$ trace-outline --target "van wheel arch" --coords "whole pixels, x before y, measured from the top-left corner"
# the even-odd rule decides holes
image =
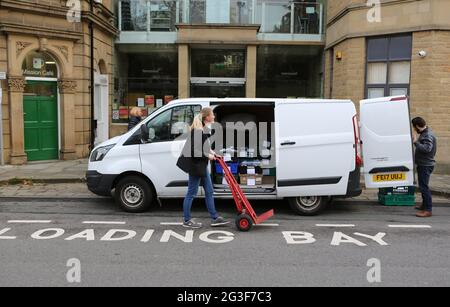
[[[137,172],[126,172],[121,174],[114,180],[112,187],[111,188],[111,189],[115,189],[117,185],[123,178],[131,176],[137,176],[142,178],[147,181],[151,188],[153,193],[154,193],[155,199],[157,196],[155,187],[153,183],[148,177],[141,173]]]

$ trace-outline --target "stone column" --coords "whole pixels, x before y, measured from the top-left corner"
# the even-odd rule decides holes
[[[250,46],[247,46],[247,54],[246,69],[247,73],[246,80],[246,97],[249,98],[255,98],[256,96],[256,89],[257,57],[257,46],[252,45],[248,45]]]
[[[178,94],[179,98],[190,98],[190,71],[189,66],[190,68],[189,61],[190,61],[189,56],[189,46],[186,44],[180,44],[178,48]]]
[[[72,160],[76,159],[76,151],[75,144],[76,140],[75,135],[75,96],[77,84],[76,81],[68,79],[61,79],[58,81],[58,85],[60,96],[60,104],[61,108],[60,112],[62,129],[61,130],[61,154],[60,158],[63,160]]]
[[[11,159],[10,163],[13,165],[21,165],[27,163],[27,157],[24,148],[24,125],[23,102],[23,94],[25,87],[26,82],[23,76],[10,76],[8,80],[9,91],[10,113],[11,144]]]

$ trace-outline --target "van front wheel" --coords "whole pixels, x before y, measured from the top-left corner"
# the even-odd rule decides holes
[[[302,197],[289,198],[288,200],[291,207],[294,212],[300,215],[308,216],[312,216],[317,215],[326,207],[327,203],[325,197],[315,196],[306,196]]]
[[[122,178],[116,186],[115,197],[117,203],[121,209],[127,212],[134,213],[139,213],[144,212],[148,210],[153,200],[153,193],[150,186],[144,179],[137,176],[131,176]]]

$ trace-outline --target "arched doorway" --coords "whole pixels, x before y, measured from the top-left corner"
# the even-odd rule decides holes
[[[32,51],[27,54],[22,64],[22,69],[26,82],[23,98],[24,134],[24,148],[28,161],[33,161],[52,160],[59,159],[59,116],[57,79],[58,77],[58,70],[56,62],[52,56],[44,52]]]

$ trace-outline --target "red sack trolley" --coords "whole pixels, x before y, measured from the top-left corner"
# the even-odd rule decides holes
[[[230,188],[239,214],[236,219],[236,224],[237,228],[241,231],[249,231],[254,224],[260,224],[270,218],[274,215],[274,209],[270,210],[259,216],[257,216],[251,205],[231,172],[228,167],[224,160],[222,156],[216,156],[216,160],[222,168],[227,182]]]

